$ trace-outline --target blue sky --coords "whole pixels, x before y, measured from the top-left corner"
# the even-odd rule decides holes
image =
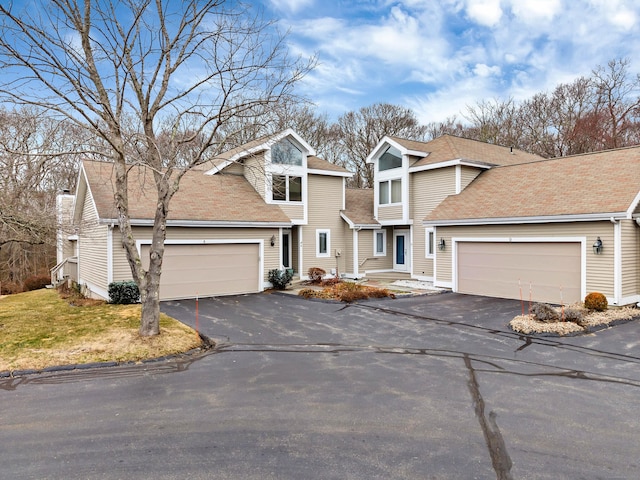
[[[291,53],[306,55],[317,54],[320,64],[301,86],[301,91],[316,103],[320,112],[327,112],[332,120],[344,112],[379,102],[399,104],[414,109],[422,122],[441,121],[482,100],[512,97],[519,100],[591,72],[593,68],[617,57],[628,57],[631,61],[631,72],[640,72],[640,3],[635,0],[412,0],[398,1],[376,0],[253,0],[262,3],[268,15],[278,19],[282,28],[290,31],[289,41]]]

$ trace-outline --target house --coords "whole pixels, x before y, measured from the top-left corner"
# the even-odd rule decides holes
[[[346,223],[347,250],[346,255],[350,275],[356,277],[386,274],[395,276],[439,283],[442,286],[450,286],[448,282],[438,281],[435,274],[436,248],[434,227],[423,225],[424,218],[448,196],[458,194],[481,173],[494,167],[542,160],[541,157],[513,149],[447,135],[428,142],[419,142],[388,136],[383,138],[368,156],[367,162],[374,166],[374,188],[363,191],[347,191],[347,207],[341,214]]]
[[[307,272],[310,267],[318,267],[337,274],[342,267],[341,251],[344,247],[343,222],[339,212],[345,209],[345,182],[352,174],[342,168],[316,157],[313,148],[290,129],[280,133],[259,139],[222,155],[203,167],[186,173],[171,203],[168,215],[160,294],[162,300],[257,292],[269,287],[267,276],[270,269],[292,268],[297,272]],[[59,243],[59,263],[53,274],[63,277],[65,270],[91,297],[108,298],[108,286],[111,282],[131,279],[131,273],[122,244],[114,202],[114,179],[112,163],[84,161],[81,166],[75,194],[72,203],[67,195],[59,205],[72,205],[74,233]],[[129,202],[131,222],[142,261],[147,263],[155,206],[155,187],[149,171],[132,165],[129,175]],[[71,264],[77,265],[71,274],[68,269]]]
[[[196,170],[187,172],[170,206],[160,294],[162,299],[258,292],[270,286],[267,275],[270,269],[291,268],[303,280],[311,267],[321,267],[330,274],[353,278],[380,276],[421,280],[456,292],[568,304],[582,299],[590,291],[604,293],[613,306],[640,302],[640,146],[549,160],[514,149],[446,135],[425,143],[387,136],[382,139],[366,159],[374,168],[374,184],[372,189],[350,189],[345,186],[351,172],[316,157],[313,149],[291,129],[249,143],[224,153]],[[75,230],[59,238],[59,263],[54,273],[75,279],[92,296],[106,298],[108,283],[132,277],[121,243],[113,199],[112,164],[86,161],[82,163],[76,194],[59,198],[61,209],[70,208]],[[143,262],[150,246],[155,190],[148,172],[135,166],[130,172],[130,216]]]
[[[556,304],[567,304],[582,300],[587,293],[597,291],[606,295],[610,304],[623,305],[640,302],[640,146],[514,165],[497,166],[484,172],[458,194],[447,197],[424,218],[423,225],[426,230],[432,229],[442,248],[435,250],[434,283],[460,292],[500,297],[532,299]]]

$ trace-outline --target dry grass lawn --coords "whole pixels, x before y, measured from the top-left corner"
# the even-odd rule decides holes
[[[580,304],[569,307],[583,311],[583,320],[580,325],[572,322],[557,322],[547,323],[539,321],[532,315],[520,315],[511,320],[509,324],[514,331],[525,334],[546,333],[550,333],[563,335],[589,332],[591,329],[610,326],[614,322],[629,320],[640,317],[640,309],[632,307],[612,308],[602,312],[589,311]]]
[[[35,291],[1,297],[0,302],[0,371],[39,369],[53,366],[112,361],[124,362],[155,358],[184,352],[202,345],[201,339],[193,329],[163,314],[160,322],[161,334],[150,339],[138,336],[140,305],[112,305],[100,302],[89,302],[84,306],[74,306],[60,297],[57,291],[49,289]]]

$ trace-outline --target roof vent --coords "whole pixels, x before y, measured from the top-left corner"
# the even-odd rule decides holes
[[[511,146],[510,149],[510,153],[513,154],[514,153],[513,150],[513,146]]]

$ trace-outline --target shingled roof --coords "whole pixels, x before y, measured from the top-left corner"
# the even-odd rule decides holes
[[[332,172],[347,174],[352,177],[353,173],[346,169],[342,167],[315,156],[307,156],[307,168],[313,170]]]
[[[341,212],[342,217],[353,226],[357,226],[380,227],[379,223],[374,217],[374,189],[363,189],[347,188],[345,191],[345,210]]]
[[[273,223],[287,225],[291,223],[289,217],[276,205],[267,204],[242,176],[232,175],[205,175],[200,171],[190,171],[185,174],[181,181],[179,190],[171,200],[167,220],[174,221],[214,223]],[[117,218],[114,201],[114,191],[115,175],[113,171],[113,164],[105,162],[83,161],[83,167],[100,220],[111,220]],[[131,167],[129,175],[129,212],[131,220],[150,220],[154,218],[157,196],[152,171],[140,167]]]
[[[640,189],[640,146],[632,147],[510,166],[496,167],[484,172],[459,194],[448,197],[426,217],[425,222],[435,224],[486,223],[497,223],[556,217],[560,220],[564,217],[601,218],[628,218],[637,206]]]
[[[428,154],[424,157],[419,159],[409,167],[414,168],[436,164],[454,160],[461,160],[489,166],[502,165],[510,165],[543,160],[542,157],[515,149],[491,144],[484,142],[453,136],[446,134],[428,142],[419,142],[390,136],[389,138],[401,145],[407,149]]]

